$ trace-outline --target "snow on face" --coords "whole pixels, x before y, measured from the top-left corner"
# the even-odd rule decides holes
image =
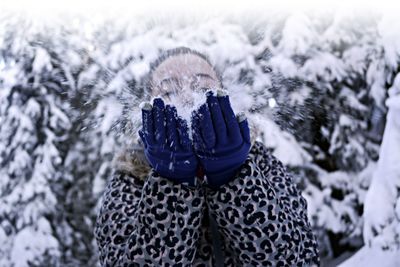
[[[169,57],[164,61],[153,71],[152,78],[152,95],[154,96],[161,97],[165,102],[173,105],[177,108],[178,114],[188,121],[190,124],[190,118],[191,112],[207,101],[206,100],[205,91],[220,89],[220,82],[217,75],[212,67],[207,61],[195,54],[179,54]]]

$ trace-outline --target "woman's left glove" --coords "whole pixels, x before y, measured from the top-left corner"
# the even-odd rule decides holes
[[[144,144],[145,150],[145,155],[149,163],[154,170],[162,176],[174,181],[181,183],[187,183],[194,187],[198,161],[193,151],[190,138],[189,139],[187,122],[183,119],[177,116],[177,112],[175,106],[165,105],[161,98],[155,98],[153,102],[153,106],[147,102],[142,104],[142,122],[143,128],[139,130],[139,134]]]
[[[249,126],[246,117],[242,114],[236,117],[232,109],[228,96],[225,91],[219,90],[216,97],[211,91],[207,93],[207,103],[200,106],[199,110],[194,112],[192,116],[192,123],[193,141],[196,155],[197,155],[206,175],[208,185],[213,188],[217,188],[234,178],[235,173],[245,161],[248,155],[251,146]]]

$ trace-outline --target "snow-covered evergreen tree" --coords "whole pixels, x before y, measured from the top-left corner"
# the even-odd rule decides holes
[[[59,78],[57,70],[53,66],[50,51],[43,46],[37,45],[20,33],[16,33],[10,27],[7,32],[2,32],[3,41],[1,49],[0,108],[1,127],[0,132],[0,175],[1,179],[0,232],[1,247],[0,252],[0,266],[34,266],[55,265],[61,256],[59,240],[55,237],[53,221],[59,214],[57,208],[58,202],[55,188],[62,178],[62,166],[66,154],[65,147],[72,124],[68,116],[68,105],[63,100],[63,86]],[[20,27],[30,26],[20,23]]]
[[[379,152],[387,111],[386,101],[388,88],[399,88],[398,73],[400,49],[400,39],[393,20],[376,15],[367,17],[356,15],[351,12],[314,14],[296,12],[273,14],[255,19],[224,18],[198,19],[159,17],[115,18],[95,23],[87,18],[67,17],[52,25],[43,25],[27,19],[3,16],[0,21],[0,266],[95,266],[98,260],[92,232],[97,205],[110,173],[113,154],[135,138],[140,119],[138,103],[148,96],[141,82],[151,63],[164,50],[179,46],[187,46],[205,53],[222,73],[225,87],[229,90],[235,110],[243,110],[262,133],[259,137],[293,173],[309,204],[309,216],[320,241],[322,255],[327,261],[358,249],[370,240],[366,231],[379,224],[383,232],[393,226],[372,220],[374,212],[369,206],[364,213],[364,202],[373,203],[380,185],[373,170],[379,167]],[[381,209],[393,215],[400,213],[394,209]],[[376,239],[387,240],[388,234]],[[394,238],[390,244],[395,246],[398,241]]]

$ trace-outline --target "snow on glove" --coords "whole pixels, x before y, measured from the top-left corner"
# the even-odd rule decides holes
[[[155,98],[153,102],[153,107],[149,102],[142,104],[142,122],[143,128],[139,130],[139,134],[145,146],[145,155],[149,163],[154,170],[162,176],[174,181],[181,183],[187,183],[194,187],[198,161],[193,151],[190,139],[189,139],[187,122],[181,118],[177,116],[177,112],[175,106],[165,105],[161,98]]]
[[[247,120],[243,113],[236,117],[230,103],[229,97],[225,91],[219,90],[216,97],[211,91],[207,92],[207,103],[202,105],[199,109],[192,113],[192,122],[193,142],[196,154],[204,169],[207,179],[208,185],[212,188],[217,188],[228,182],[234,177],[235,173],[245,161],[248,155],[251,145],[250,136],[250,132]]]

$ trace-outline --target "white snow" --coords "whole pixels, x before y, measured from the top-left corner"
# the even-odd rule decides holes
[[[375,266],[384,267],[395,267],[400,266],[400,250],[388,250],[384,251],[380,248],[372,247],[372,248],[365,246],[356,253],[356,254],[346,261],[337,267],[377,267]]]
[[[31,28],[21,22],[14,30],[10,27],[18,18],[11,16],[8,21],[0,21],[0,161],[5,167],[0,169],[0,192],[6,192],[0,199],[0,218],[10,218],[0,221],[0,266],[27,266],[28,261],[37,262],[47,250],[54,257],[71,257],[71,248],[82,253],[96,253],[76,246],[77,236],[88,234],[67,226],[69,221],[54,225],[59,209],[58,191],[88,185],[92,188],[81,188],[79,192],[62,192],[72,204],[81,194],[88,194],[88,202],[96,201],[104,189],[111,169],[111,159],[117,149],[125,145],[123,137],[131,138],[138,129],[141,118],[141,101],[150,101],[155,97],[145,88],[143,98],[135,96],[137,88],[130,88],[130,82],[137,82],[148,72],[150,63],[164,50],[179,46],[187,46],[209,55],[211,61],[222,73],[224,84],[236,113],[244,112],[252,128],[257,130],[257,140],[274,149],[274,153],[285,165],[306,169],[303,195],[308,201],[308,214],[312,224],[324,234],[331,232],[340,236],[340,244],[360,246],[363,240],[366,245],[342,266],[400,266],[398,251],[393,250],[399,244],[400,224],[400,198],[395,188],[400,185],[400,74],[397,75],[400,55],[399,18],[389,16],[361,18],[348,11],[333,13],[320,14],[299,12],[267,15],[245,19],[229,18],[202,18],[192,24],[177,17],[165,19],[150,17],[115,19],[97,25],[74,17],[57,32],[59,26]],[[301,141],[289,118],[300,116],[306,126],[313,114],[299,114],[296,108],[306,104],[315,97],[322,101],[309,109],[327,109],[328,121],[315,130],[330,145],[323,151],[318,145]],[[383,109],[385,104],[388,109],[387,122],[378,163],[371,155],[378,151],[379,144],[372,144],[363,136],[368,127],[366,122],[373,105]],[[184,90],[164,101],[176,106],[179,114],[190,123],[191,113],[207,100],[204,93],[183,94]],[[276,112],[283,110],[285,106],[290,106],[288,126],[278,127]],[[83,96],[85,104],[77,109],[70,107],[69,99],[63,99],[60,95],[67,97]],[[63,234],[69,250],[62,252],[52,227]],[[126,118],[131,125],[123,132],[114,133],[115,124]],[[325,160],[327,156],[332,161],[333,170],[326,170],[316,164],[314,160]],[[90,226],[92,214],[74,214],[80,221]],[[312,83],[314,87],[305,83],[299,86],[280,85],[292,79]],[[320,243],[331,254],[329,240]],[[356,171],[343,163],[349,163],[361,166]],[[77,133],[70,127],[80,125],[81,132]],[[342,199],[333,196],[337,190],[342,194]],[[276,85],[276,73],[283,77]],[[129,111],[123,114],[123,105],[129,106]],[[35,92],[29,92],[31,84],[35,86]],[[48,82],[47,77],[61,80]],[[364,215],[359,213],[364,203]],[[91,109],[86,118],[86,108]]]
[[[287,132],[283,131],[274,123],[272,119],[267,116],[263,116],[258,114],[248,114],[249,126],[252,127],[256,127],[259,131],[263,133],[263,138],[261,138],[261,134],[257,139],[261,141],[268,147],[274,148],[274,155],[278,157],[284,164],[294,166],[298,166],[306,163],[311,159],[310,155],[297,143],[293,135]]]
[[[165,103],[170,104],[176,107],[178,116],[182,117],[188,124],[190,135],[188,136],[192,137],[191,132],[191,124],[192,112],[198,110],[201,105],[206,103],[206,96],[205,92],[198,92],[194,91],[190,92],[190,89],[184,89],[191,93],[184,94],[179,94],[181,93],[171,95],[169,100],[166,99]]]
[[[364,221],[363,232],[364,242],[368,245],[363,248],[354,256],[341,266],[400,266],[400,251],[398,246],[400,237],[400,230],[399,202],[400,196],[396,188],[400,186],[400,119],[400,94],[394,93],[398,88],[394,87],[390,89],[390,97],[386,102],[389,109],[387,116],[387,120],[379,155],[379,159],[369,188],[364,200]],[[383,251],[383,249],[391,249],[391,251]]]
[[[36,49],[36,53],[35,58],[32,65],[33,70],[35,73],[39,73],[42,71],[51,70],[52,66],[51,65],[51,59],[47,52],[47,51],[40,47],[37,47]]]
[[[26,267],[28,262],[36,263],[40,263],[40,258],[37,258],[38,255],[42,255],[46,253],[53,256],[59,256],[59,244],[56,238],[52,237],[52,231],[50,225],[48,221],[42,217],[37,222],[36,227],[27,227],[21,230],[14,238],[13,246],[10,254],[11,260],[15,267]]]

